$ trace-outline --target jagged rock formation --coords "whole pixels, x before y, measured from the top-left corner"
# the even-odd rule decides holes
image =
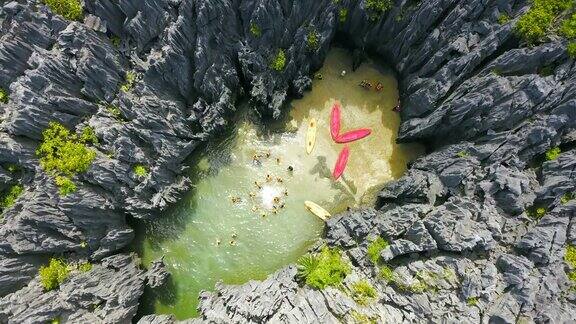
[[[378,302],[362,308],[339,289],[316,291],[296,284],[293,266],[279,271],[264,281],[233,287],[218,287],[219,292],[202,294],[198,322],[320,322],[353,321],[358,313],[392,322],[515,322],[519,320],[560,323],[576,319],[576,297],[565,274],[563,259],[566,243],[576,244],[575,202],[561,203],[561,196],[575,190],[576,66],[566,53],[566,42],[559,39],[527,48],[513,34],[514,20],[529,7],[527,1],[432,0],[428,1],[399,0],[380,18],[372,20],[362,0],[271,1],[265,0],[152,0],[134,1],[85,0],[85,23],[65,21],[35,0],[5,2],[0,9],[0,87],[9,90],[10,102],[0,105],[0,190],[20,181],[26,190],[13,206],[3,211],[0,227],[0,322],[43,322],[57,317],[66,322],[127,322],[134,316],[146,277],[133,258],[116,254],[135,236],[125,217],[149,218],[175,200],[189,185],[182,162],[200,143],[225,126],[240,96],[248,97],[263,116],[279,116],[288,97],[301,95],[311,85],[310,74],[319,67],[337,34],[360,56],[366,50],[385,58],[398,72],[403,103],[400,141],[426,140],[432,152],[416,161],[404,177],[382,189],[378,206],[340,215],[327,223],[326,243],[341,247],[354,266],[345,284],[366,277],[378,289]],[[52,179],[41,170],[35,151],[43,131],[53,119],[71,128],[93,127],[99,140],[96,158],[89,171],[73,179],[79,184],[77,192],[61,197]],[[54,254],[89,259],[96,264],[90,274],[75,274],[56,291],[43,294],[37,278],[38,267]],[[378,279],[376,268],[366,259],[366,242],[377,234],[393,243],[380,256],[393,267],[398,280],[395,286]],[[558,145],[565,151],[556,160],[534,167],[547,149]],[[271,70],[270,63],[281,47],[288,61],[282,71]],[[547,213],[538,221],[527,216],[526,209],[532,206],[545,206]],[[129,70],[137,75],[134,89],[119,91]],[[139,178],[131,170],[136,163],[148,166],[149,174]],[[311,30],[319,35],[318,47],[311,48],[305,39]],[[424,281],[429,290],[415,292],[400,289]],[[140,322],[173,322],[170,317],[148,316]],[[505,12],[513,21],[500,25],[498,17]],[[20,172],[8,172],[7,164],[18,164]],[[340,20],[340,9],[348,9],[344,20]],[[261,34],[252,33],[252,24],[258,26]]]

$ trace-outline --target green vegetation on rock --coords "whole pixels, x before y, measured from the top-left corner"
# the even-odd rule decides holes
[[[365,8],[369,11],[369,15],[371,20],[376,20],[382,16],[385,12],[392,8],[392,0],[364,0],[365,6]]]
[[[81,21],[83,17],[83,9],[82,4],[80,0],[41,0],[46,5],[55,13],[62,16],[68,20],[72,20]]]
[[[13,206],[17,198],[22,194],[24,190],[23,186],[19,184],[16,184],[12,186],[1,196],[0,197],[0,208],[4,209]]]
[[[464,158],[469,157],[469,153],[466,151],[460,151],[455,155],[460,158]]]
[[[570,42],[567,46],[567,52],[569,56],[573,59],[576,59],[576,42]]]
[[[387,265],[385,265],[380,268],[380,272],[379,273],[380,277],[384,279],[387,283],[391,283],[394,282],[394,271]]]
[[[347,8],[344,8],[340,9],[338,14],[339,22],[341,23],[345,23],[347,19],[348,11],[348,9]]]
[[[20,167],[18,165],[14,164],[7,164],[5,167],[6,170],[11,173],[16,173],[16,172],[20,171]]]
[[[133,167],[133,171],[136,176],[140,177],[144,177],[148,175],[148,170],[146,166],[139,164],[138,164]]]
[[[89,262],[83,262],[85,263],[80,263],[78,266],[78,270],[82,272],[88,272],[92,269],[93,265]]]
[[[69,271],[66,264],[63,260],[52,258],[50,261],[48,266],[43,266],[39,268],[40,281],[45,290],[49,291],[59,287],[65,280],[68,277]]]
[[[84,143],[87,143],[98,144],[98,137],[97,139],[94,129],[90,126],[88,126],[83,129],[81,134],[80,137],[80,141]]]
[[[131,71],[127,71],[125,77],[125,83],[124,83],[120,86],[120,90],[123,92],[129,92],[134,86],[136,80],[136,76],[135,72]]]
[[[553,31],[554,23],[557,19],[558,15],[573,6],[573,0],[533,0],[531,8],[519,18],[518,22],[515,28],[517,34],[526,42],[532,44],[542,40],[547,35]]]
[[[7,103],[9,99],[9,96],[7,91],[1,88],[0,89],[0,103]]]
[[[566,19],[562,24],[560,31],[561,34],[568,39],[575,39],[576,37],[576,14],[573,14],[570,18]]]
[[[255,23],[253,21],[250,25],[250,30],[251,34],[255,36],[256,37],[260,37],[261,35],[261,30],[259,26]]]
[[[565,262],[569,265],[570,269],[567,273],[568,278],[575,284],[576,284],[576,246],[574,245],[569,244],[566,248],[566,252],[564,258]]]
[[[530,217],[537,220],[542,218],[546,213],[547,212],[546,208],[539,206],[532,206],[526,210],[526,214]]]
[[[61,196],[65,196],[76,191],[77,189],[76,185],[75,184],[69,177],[65,176],[56,176],[55,178],[55,182],[57,186],[59,189],[59,193]]]
[[[111,105],[106,105],[106,109],[114,118],[118,120],[122,120],[122,116],[121,111],[117,106],[113,105],[109,104]]]
[[[271,63],[270,67],[275,70],[277,71],[281,71],[285,68],[286,62],[286,58],[285,53],[283,49],[279,49],[275,57]]]
[[[574,193],[568,192],[566,193],[565,193],[561,196],[560,203],[564,205],[565,204],[566,204],[570,201],[576,198],[576,195]]]
[[[342,257],[341,252],[335,248],[324,247],[319,253],[312,255],[311,253],[300,258],[297,263],[298,269],[298,277],[311,287],[318,289],[323,289],[328,286],[335,286],[341,283],[342,281],[351,271],[350,266]]]
[[[354,282],[351,286],[351,296],[354,301],[360,305],[365,306],[371,303],[377,297],[377,293],[374,287],[366,280],[359,280],[361,281]]]
[[[380,254],[385,248],[389,246],[389,244],[386,240],[381,237],[378,237],[368,245],[367,250],[367,255],[369,259],[372,263],[377,264],[380,259]]]
[[[358,311],[354,310],[351,312],[352,320],[353,318],[353,323],[358,324],[376,324],[378,320],[365,314],[359,313]]]
[[[308,32],[306,39],[308,49],[312,50],[316,50],[319,46],[319,35],[316,30],[313,29]]]
[[[115,35],[114,35],[110,37],[110,40],[112,44],[116,47],[119,47],[121,42],[121,41],[120,37],[119,37]]]
[[[96,152],[85,144],[94,142],[93,132],[85,128],[81,136],[77,136],[64,126],[56,122],[50,122],[49,127],[42,132],[43,140],[35,152],[40,158],[40,165],[47,173],[56,177],[56,184],[60,189],[60,194],[66,194],[75,191],[76,187],[71,179],[75,174],[87,171],[96,156]]]
[[[561,152],[561,150],[559,147],[555,147],[550,149],[545,153],[546,160],[549,161],[556,160],[559,156]]]
[[[507,14],[501,14],[498,18],[498,22],[502,25],[504,25],[508,23],[511,19],[511,17]]]
[[[476,306],[478,302],[478,297],[469,297],[466,302],[467,302],[467,305],[472,306]]]

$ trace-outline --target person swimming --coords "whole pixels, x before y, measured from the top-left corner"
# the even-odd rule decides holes
[[[293,166],[288,166],[287,170],[290,172],[293,172],[294,170]]]
[[[401,103],[399,99],[398,102],[396,106],[392,109],[395,112],[400,112],[401,107]]]
[[[366,80],[362,80],[359,85],[365,89],[370,90],[372,88],[372,84]]]
[[[375,90],[378,91],[378,92],[383,90],[384,87],[379,81],[376,86]]]

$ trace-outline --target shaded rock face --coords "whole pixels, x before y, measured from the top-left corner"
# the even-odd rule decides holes
[[[216,293],[203,293],[197,322],[293,322],[304,323],[352,321],[356,312],[387,322],[515,322],[520,319],[539,322],[565,322],[575,318],[574,295],[565,274],[562,260],[567,243],[576,244],[575,202],[562,203],[561,196],[575,190],[573,143],[576,139],[576,86],[574,61],[566,55],[566,42],[558,40],[526,48],[514,37],[513,26],[518,16],[529,7],[526,1],[489,1],[467,0],[395,1],[392,9],[372,20],[363,0],[318,1],[208,0],[85,1],[85,22],[68,22],[34,0],[4,2],[0,10],[0,87],[9,91],[10,101],[0,104],[0,190],[21,182],[25,189],[15,205],[3,210],[0,227],[0,322],[44,322],[58,317],[71,322],[129,322],[134,315],[145,283],[157,287],[167,276],[160,267],[145,275],[131,257],[116,253],[130,243],[134,235],[125,217],[152,218],[191,186],[182,162],[203,142],[222,129],[233,114],[238,97],[248,97],[263,116],[279,117],[288,97],[301,96],[311,83],[310,74],[320,66],[336,34],[344,35],[360,59],[366,50],[385,58],[398,72],[402,97],[400,141],[424,140],[431,144],[431,153],[414,162],[405,176],[382,189],[378,205],[342,214],[327,222],[325,243],[342,248],[354,266],[345,286],[364,277],[378,290],[377,302],[363,309],[339,289],[312,290],[295,283],[295,267],[284,268],[264,281],[238,286],[219,286]],[[90,169],[74,178],[79,190],[61,197],[52,179],[41,170],[35,150],[49,121],[57,121],[74,130],[92,126],[98,138],[97,155]],[[90,273],[73,275],[56,291],[42,293],[37,274],[38,268],[54,255],[89,259],[96,264]],[[379,234],[392,244],[381,253],[381,259],[393,266],[397,284],[388,284],[377,277],[378,270],[366,257],[367,242]],[[532,163],[553,145],[565,149],[558,158],[534,168]],[[524,211],[531,206],[545,206],[547,213],[539,220],[530,219]],[[281,48],[287,63],[279,72],[269,67]],[[137,76],[132,89],[120,91],[129,70]],[[174,322],[170,316],[146,316],[142,323]],[[147,166],[149,173],[141,178],[132,171],[136,163]],[[424,282],[429,289],[416,292],[400,288]],[[310,33],[318,34],[318,44],[310,45],[306,39]],[[502,25],[497,19],[505,13],[514,19]],[[8,172],[9,163],[20,166],[18,172]]]

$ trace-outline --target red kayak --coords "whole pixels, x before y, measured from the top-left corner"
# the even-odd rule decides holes
[[[350,153],[349,147],[345,146],[341,151],[338,158],[333,172],[333,176],[335,180],[338,180],[339,178],[343,173],[347,164]]]
[[[358,140],[366,137],[370,135],[372,130],[364,128],[360,129],[354,130],[338,136],[335,140],[335,142],[340,143],[346,143]]]
[[[330,129],[332,138],[335,142],[340,132],[340,124],[341,116],[340,105],[337,103],[335,103],[332,108],[331,114]]]

